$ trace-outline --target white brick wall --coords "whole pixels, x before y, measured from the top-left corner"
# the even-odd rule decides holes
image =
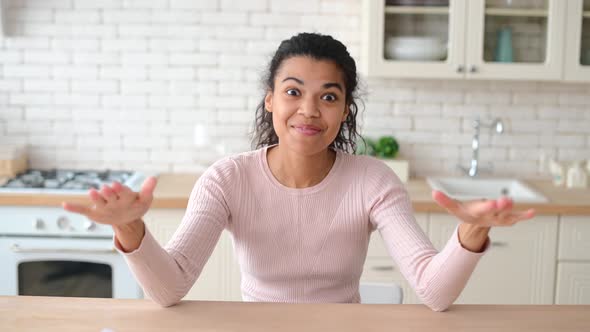
[[[107,167],[179,172],[198,171],[217,157],[214,146],[224,143],[228,153],[249,149],[247,136],[254,119],[254,109],[261,99],[260,78],[280,40],[302,31],[315,31],[331,34],[345,43],[357,61],[360,47],[361,0],[302,0],[295,2],[283,0],[5,0],[10,36],[0,39],[0,142],[29,144],[32,167]],[[506,133],[493,136],[482,130],[480,156],[483,164],[493,163],[495,175],[513,175],[534,178],[541,176],[538,156],[543,153],[567,160],[590,158],[590,85],[530,82],[369,79],[362,81],[367,93],[366,108],[359,118],[363,131],[370,136],[392,134],[400,140],[402,156],[411,160],[413,175],[457,174],[457,164],[468,166],[471,155],[472,120],[476,115],[488,120],[498,116],[504,120]],[[206,123],[212,137],[210,149],[197,149],[193,144],[193,128],[196,123]]]

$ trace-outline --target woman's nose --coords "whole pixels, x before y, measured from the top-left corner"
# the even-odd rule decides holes
[[[320,112],[318,106],[318,104],[316,100],[312,98],[307,98],[300,104],[298,112],[299,113],[307,117],[310,117],[319,116]]]

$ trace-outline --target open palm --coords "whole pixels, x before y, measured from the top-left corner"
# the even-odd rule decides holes
[[[525,211],[513,211],[513,200],[505,196],[495,200],[486,200],[488,199],[469,201],[459,201],[451,198],[441,191],[433,190],[432,195],[433,199],[441,206],[446,209],[449,213],[454,215],[465,223],[472,224],[484,227],[507,226],[511,226],[518,222],[530,219],[534,217],[535,213],[535,209],[529,209]]]
[[[148,210],[153,200],[153,193],[157,183],[156,177],[148,177],[142,185],[140,192],[134,192],[128,187],[123,185],[118,182],[113,182],[111,186],[105,185],[98,191],[92,188],[89,192],[89,196],[94,205],[90,206],[65,202],[62,203],[63,208],[68,211],[81,214],[96,222],[115,226],[119,226],[128,224],[143,217]]]

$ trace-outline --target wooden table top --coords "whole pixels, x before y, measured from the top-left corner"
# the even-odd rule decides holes
[[[148,300],[134,300],[48,297],[0,296],[0,331],[42,331],[46,332],[87,331],[99,332],[106,328],[115,332],[188,331],[257,331],[323,331],[391,331],[434,332],[441,331],[456,332],[460,331],[479,332],[501,331],[506,332],[563,332],[568,331],[585,332],[590,331],[590,305],[455,305],[445,312],[435,312],[422,305],[313,304],[288,304],[231,302],[186,301],[170,308],[162,308]]]

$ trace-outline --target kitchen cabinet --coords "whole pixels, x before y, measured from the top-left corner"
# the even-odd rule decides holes
[[[191,300],[218,300],[241,301],[240,276],[239,266],[234,258],[233,248],[229,234],[225,231],[203,270],[202,274],[184,299]],[[401,286],[404,292],[404,303],[421,303],[412,288],[398,270],[384,245],[379,232],[375,230],[371,237],[363,274],[360,280],[375,282],[393,282]],[[181,221],[184,214],[184,209],[152,209],[144,217],[145,223],[156,239],[161,245],[165,245],[173,235]],[[427,235],[427,214],[416,214],[416,220]]]
[[[492,229],[490,236],[492,241],[490,250],[482,257],[468,283],[456,303],[471,304],[590,304],[590,216],[569,216],[543,215],[510,227],[499,227]],[[235,258],[229,233],[224,232],[198,280],[185,298],[192,300],[214,300],[241,301],[240,270]],[[372,233],[361,281],[393,283],[400,285],[404,293],[404,304],[416,304],[421,302],[388,253],[379,232]],[[459,221],[452,215],[441,213],[416,213],[416,221],[429,237],[436,248],[440,250],[448,241]],[[160,244],[165,245],[175,232],[184,214],[184,209],[152,209],[144,218],[147,226]]]
[[[575,82],[590,82],[590,0],[567,0],[567,24],[565,38],[566,43],[565,48],[565,63],[564,67],[565,73],[565,80]]]
[[[558,259],[561,261],[573,261],[590,262],[590,216],[560,216],[559,245]]]
[[[525,2],[520,0],[450,0],[447,6],[414,6],[386,5],[386,3],[400,3],[395,0],[365,0],[363,6],[363,42],[361,67],[368,76],[391,77],[481,79],[526,80],[559,80],[563,78],[563,59],[564,35],[566,27],[566,1],[554,0],[533,0]],[[438,49],[440,44],[448,50],[441,55],[434,51],[427,55],[425,50]],[[393,43],[386,42],[394,37]]]
[[[378,231],[372,232],[372,234],[361,280],[363,282],[395,283],[401,287],[403,291],[403,303],[408,304],[422,303],[413,289],[405,279],[389,254]],[[428,233],[428,214],[418,212],[415,216],[417,222],[427,235]]]
[[[482,257],[463,292],[455,303],[484,304],[553,304],[555,278],[558,220],[558,216],[538,216],[531,220],[519,223],[511,227],[494,227],[489,235],[492,242],[488,252]],[[436,248],[440,250],[447,242],[458,223],[456,217],[446,214],[431,214],[429,228],[431,238]]]
[[[6,10],[4,7],[5,5],[4,0],[0,0],[0,37],[5,36],[5,34],[7,29],[6,25],[7,25],[5,14],[6,16]]]
[[[451,0],[448,7],[435,7],[385,6],[385,0],[363,0],[363,41],[361,63],[361,67],[368,76],[394,77],[443,78],[459,78],[465,76],[465,41],[464,32],[466,28],[466,0]],[[448,54],[440,60],[418,61],[389,59],[385,56],[386,40],[389,36],[414,36],[414,35],[437,38],[448,44]]]
[[[234,257],[231,239],[228,233],[224,230],[217,245],[199,277],[192,288],[185,297],[186,300],[218,300],[241,301],[240,280],[240,271]],[[156,239],[161,245],[165,245],[172,236],[178,227],[184,215],[185,209],[152,209],[143,217],[146,225]]]
[[[555,304],[590,304],[590,216],[562,216],[560,224],[559,237],[558,266],[557,271],[556,294]]]
[[[555,304],[590,304],[590,261],[584,263],[564,262],[558,262],[557,278],[556,297]]]

